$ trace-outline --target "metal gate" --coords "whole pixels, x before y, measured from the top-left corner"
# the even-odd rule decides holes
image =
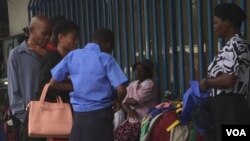
[[[162,94],[167,90],[171,90],[177,98],[182,98],[183,93],[189,85],[188,80],[198,80],[206,76],[206,69],[208,65],[212,60],[214,55],[223,44],[223,40],[214,38],[213,33],[213,9],[216,4],[224,2],[234,2],[240,5],[242,8],[247,9],[247,0],[159,0],[30,0],[28,7],[29,19],[34,15],[41,14],[50,17],[57,15],[62,15],[80,25],[81,34],[79,47],[81,47],[89,41],[92,33],[96,28],[103,27],[107,27],[115,32],[116,43],[116,47],[113,53],[118,62],[131,81],[134,77],[131,67],[135,62],[143,58],[149,58],[155,63],[155,78]],[[244,23],[242,29],[242,33],[246,35],[247,32],[246,23]],[[250,15],[248,11],[248,18]]]

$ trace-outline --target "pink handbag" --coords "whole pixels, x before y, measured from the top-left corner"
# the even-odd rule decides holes
[[[31,101],[28,105],[27,107],[29,111],[28,124],[28,135],[31,137],[68,137],[70,133],[72,127],[73,121],[71,108],[69,103],[63,103],[60,96],[57,97],[57,102],[53,103],[44,101],[47,92],[50,84],[46,84],[43,90],[39,101]]]

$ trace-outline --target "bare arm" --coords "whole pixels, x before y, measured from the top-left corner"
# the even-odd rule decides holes
[[[225,74],[223,74],[215,78],[205,78],[200,81],[200,89],[204,91],[208,90],[210,88],[216,88],[221,89],[232,88],[234,85],[236,81],[237,77],[233,75]]]
[[[121,85],[117,87],[117,102],[122,103],[122,102],[126,95],[126,86],[125,85]]]
[[[123,100],[126,95],[126,86],[125,85],[121,85],[117,87],[117,97],[114,101],[114,107],[113,108],[114,112],[118,111],[121,107],[121,104]]]
[[[73,91],[73,86],[71,81],[69,80],[71,79],[66,80],[62,82],[59,82],[55,80],[52,78],[50,81],[50,88],[51,88],[64,91]]]

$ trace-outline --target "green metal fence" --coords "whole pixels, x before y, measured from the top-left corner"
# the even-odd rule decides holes
[[[166,90],[171,90],[176,97],[181,97],[183,93],[189,85],[187,80],[198,80],[202,78],[206,75],[206,69],[209,62],[212,61],[214,54],[223,44],[222,39],[216,39],[213,35],[213,9],[216,4],[223,2],[234,2],[238,4],[243,8],[247,10],[248,5],[247,0],[158,0],[30,0],[28,7],[29,18],[35,15],[40,14],[50,17],[57,15],[62,15],[75,22],[80,26],[81,32],[80,42],[79,46],[81,47],[89,41],[91,34],[96,28],[103,27],[107,27],[115,32],[116,42],[116,47],[113,53],[115,57],[129,78],[133,80],[133,74],[131,68],[132,64],[143,58],[150,58],[155,64],[155,78],[162,93]],[[243,23],[242,33],[247,35],[247,23]],[[249,17],[250,12],[247,12]]]

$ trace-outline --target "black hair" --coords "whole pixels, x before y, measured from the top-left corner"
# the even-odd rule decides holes
[[[242,23],[242,22],[246,20],[246,15],[245,11],[242,10],[237,4],[233,3],[224,3],[217,5],[214,10],[214,15],[219,18],[223,20],[223,21],[228,20],[232,23],[233,23],[235,27],[240,28]]]
[[[152,61],[148,59],[145,59],[141,60],[142,61],[136,63],[132,66],[132,70],[135,71],[137,66],[138,65],[142,65],[145,75],[146,78],[151,78],[152,80],[153,76],[153,73],[154,65]]]
[[[58,42],[58,35],[61,34],[66,34],[73,30],[73,31],[77,31],[78,33],[79,29],[79,26],[77,25],[73,22],[69,20],[62,20],[55,24],[55,26],[53,30],[53,32],[55,39],[56,45]]]
[[[114,40],[114,33],[110,30],[105,28],[102,28],[98,29],[95,31],[94,32],[92,35],[92,41],[100,43],[103,42],[112,42],[113,44]]]
[[[152,80],[153,76],[153,71],[152,70],[147,68],[143,66],[144,70],[145,70],[145,74],[146,78],[151,78]]]
[[[51,26],[54,27],[55,24],[61,21],[65,20],[67,19],[63,16],[59,15],[56,15],[54,16],[49,19],[50,21]]]

